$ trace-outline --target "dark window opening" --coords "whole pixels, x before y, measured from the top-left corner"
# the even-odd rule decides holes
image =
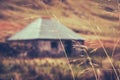
[[[57,50],[58,46],[58,43],[56,42],[51,42],[51,48],[56,48]]]

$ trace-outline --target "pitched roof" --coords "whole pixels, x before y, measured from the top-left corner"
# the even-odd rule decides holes
[[[9,38],[8,40],[26,40],[41,39],[68,39],[66,40],[70,39],[79,40],[84,40],[82,37],[70,29],[65,26],[59,22],[51,18],[47,19],[49,18],[40,18],[34,21],[22,30]]]

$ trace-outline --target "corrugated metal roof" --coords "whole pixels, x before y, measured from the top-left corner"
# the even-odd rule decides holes
[[[55,19],[49,18],[51,19],[44,18],[40,18],[34,21],[22,30],[14,35],[7,40],[24,40],[39,39],[69,39],[80,40],[84,40],[82,37],[70,29],[63,25],[57,21],[53,20]]]

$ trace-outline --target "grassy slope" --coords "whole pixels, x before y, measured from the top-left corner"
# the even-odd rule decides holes
[[[114,37],[115,40],[113,42],[117,40],[119,36],[119,32],[120,28],[119,29],[118,14],[118,9],[116,0],[107,1],[101,0],[102,1],[96,0],[75,0],[77,1],[69,0],[63,0],[63,2],[51,0],[50,2],[44,2],[44,0],[38,1],[39,0],[34,0],[34,3],[33,0],[26,1],[22,0],[15,0],[17,1],[11,0],[7,1],[1,0],[0,3],[0,28],[2,31],[0,32],[1,36],[0,39],[3,40],[7,36],[9,36],[16,33],[17,31],[21,30],[24,26],[28,24],[33,20],[37,18],[45,15],[46,16],[51,16],[57,19],[61,22],[67,26],[71,28],[75,31],[79,33],[84,36],[87,40],[91,39],[95,39],[95,41],[97,37],[101,39],[109,40]],[[110,11],[105,9],[108,8],[113,9]],[[9,24],[8,22],[9,20]]]

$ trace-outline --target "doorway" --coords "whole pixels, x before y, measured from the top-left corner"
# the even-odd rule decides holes
[[[64,42],[64,46],[67,56],[71,56],[72,52],[72,41],[71,40],[67,40]]]

